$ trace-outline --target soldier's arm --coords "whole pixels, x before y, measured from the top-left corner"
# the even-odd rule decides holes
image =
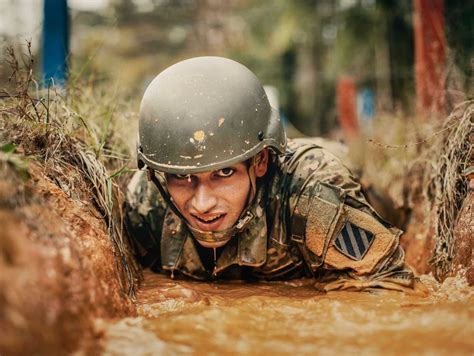
[[[297,242],[309,268],[324,284],[325,290],[344,289],[363,289],[377,287],[392,289],[413,288],[415,281],[414,274],[404,261],[404,254],[399,244],[401,231],[383,221],[366,201],[359,184],[352,176],[350,172],[335,156],[320,148],[312,148],[298,151],[290,165],[293,186],[291,190],[293,194],[290,199],[292,240]]]
[[[415,280],[413,272],[405,262],[403,249],[399,245],[399,238],[401,231],[380,220],[377,216],[353,207],[347,199],[341,206],[341,219],[328,246],[322,267],[327,279],[324,290],[347,289],[354,289],[358,290],[376,287],[399,290],[403,290],[414,287]],[[308,236],[308,248],[315,245],[312,237]]]
[[[145,171],[138,171],[132,178],[127,187],[126,200],[124,207],[125,215],[125,227],[130,237],[136,258],[141,263],[143,267],[149,267],[154,270],[161,269],[160,254],[160,241],[163,222],[166,210],[166,204],[155,187],[148,182]]]

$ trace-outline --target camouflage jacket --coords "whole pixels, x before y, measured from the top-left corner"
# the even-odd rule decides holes
[[[383,221],[370,206],[362,194],[360,185],[336,156],[319,146],[292,141],[289,145],[285,155],[275,159],[263,181],[259,182],[259,192],[262,196],[256,215],[248,227],[219,250],[217,258],[196,243],[186,226],[166,205],[155,186],[147,180],[145,172],[137,172],[129,183],[126,206],[126,226],[132,238],[137,256],[142,265],[155,271],[162,270],[169,271],[172,277],[183,275],[202,280],[218,278],[275,280],[314,276],[324,290],[343,289],[361,289],[375,287],[401,289],[414,286],[414,274],[404,262],[404,254],[398,242],[401,231]]]

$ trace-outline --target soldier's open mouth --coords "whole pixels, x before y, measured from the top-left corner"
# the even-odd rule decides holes
[[[218,214],[220,215],[210,216],[202,216],[202,217],[195,215],[193,215],[196,219],[203,223],[212,223],[224,216],[226,214]]]
[[[192,215],[195,219],[196,223],[199,227],[200,228],[206,230],[212,230],[216,228],[223,220],[226,214],[222,212],[222,214],[203,216],[199,216],[192,214]]]

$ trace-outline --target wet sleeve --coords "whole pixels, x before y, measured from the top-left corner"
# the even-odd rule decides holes
[[[161,266],[160,255],[160,240],[164,217],[166,210],[166,204],[155,187],[147,181],[146,172],[138,171],[132,178],[127,187],[126,200],[124,207],[125,217],[125,227],[130,237],[131,242],[136,258],[143,267],[149,267],[154,270],[158,270]]]
[[[322,268],[327,280],[324,290],[348,289],[359,290],[370,288],[382,288],[396,290],[404,290],[414,288],[415,284],[415,277],[410,267],[405,263],[403,250],[399,245],[399,238],[401,231],[381,221],[375,216],[352,207],[347,204],[343,204],[341,216],[342,220],[337,228],[326,252]]]
[[[333,155],[322,149],[310,149],[300,154],[297,161],[293,163],[290,201],[291,213],[291,228],[292,240],[298,243],[309,269],[325,284],[324,290],[343,289],[363,289],[377,287],[392,289],[412,288],[414,284],[414,274],[404,261],[404,253],[398,242],[401,231],[382,220],[365,199],[359,183],[355,180],[348,169]]]

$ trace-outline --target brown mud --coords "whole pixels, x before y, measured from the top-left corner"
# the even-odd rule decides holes
[[[455,239],[453,248],[456,252],[453,259],[453,263],[454,267],[453,272],[455,274],[459,272],[459,270],[466,269],[466,279],[470,285],[474,285],[474,206],[474,174],[471,174],[471,177],[469,185],[469,192],[461,207],[457,223],[454,232]]]
[[[147,272],[141,289],[138,294],[138,317],[121,319],[114,322],[100,321],[97,326],[105,331],[104,353],[108,355],[197,354],[359,354],[390,354],[471,355],[474,349],[474,288],[468,286],[464,278],[448,278],[442,285],[429,276],[423,276],[422,280],[431,292],[428,298],[397,292],[379,290],[371,292],[332,292],[325,294],[317,293],[311,279],[280,282],[251,284],[247,283],[206,283],[189,281],[171,280],[166,276]]]
[[[437,235],[435,230],[436,210],[427,210],[425,201],[418,196],[414,204],[407,230],[403,235],[400,242],[406,254],[405,259],[415,270],[418,274],[427,274],[436,271],[432,261],[435,249]],[[467,193],[460,206],[453,228],[452,257],[450,261],[451,268],[443,274],[437,277],[442,280],[449,276],[455,276],[464,269],[467,281],[472,287],[474,283],[474,173],[470,177],[466,177]]]
[[[76,186],[76,195],[79,191],[82,196],[69,196],[44,174],[44,170],[34,163],[29,165],[30,178],[25,182],[11,169],[0,170],[0,354],[63,354],[81,350],[87,353],[99,353],[97,340],[99,336],[94,328],[94,321],[96,317],[109,318],[135,314],[135,306],[120,291],[120,287],[114,268],[114,254],[103,218],[92,204],[86,186]],[[64,173],[72,180],[79,173],[72,169]],[[83,184],[83,180],[78,177],[76,184]]]

